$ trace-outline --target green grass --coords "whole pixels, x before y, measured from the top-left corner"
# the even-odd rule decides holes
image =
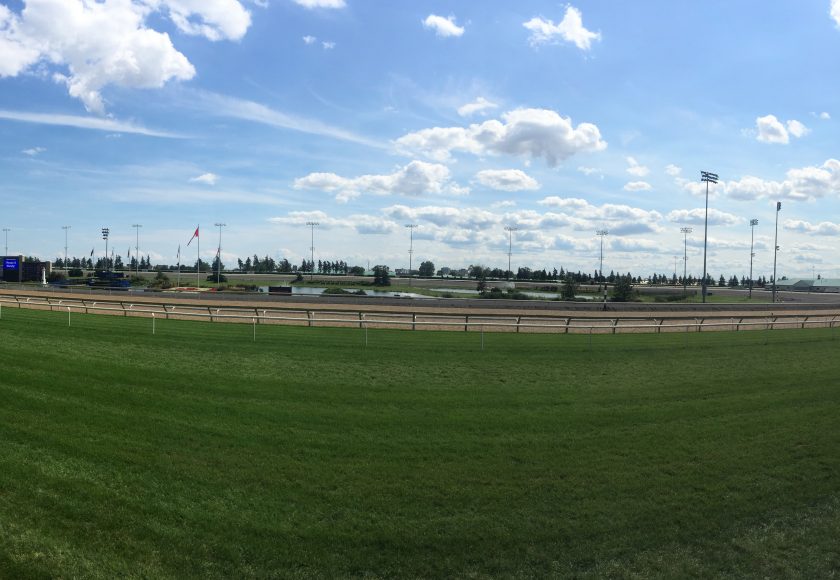
[[[840,385],[840,340],[832,330],[591,337],[484,334],[455,332],[369,331],[367,348],[362,330],[268,327],[242,325],[157,321],[154,337],[149,319],[74,315],[68,329],[66,314],[2,309],[0,336],[0,577],[548,577],[829,577],[840,569]]]

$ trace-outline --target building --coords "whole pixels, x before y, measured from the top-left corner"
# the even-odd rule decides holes
[[[813,282],[811,289],[811,291],[816,292],[827,292],[840,293],[840,279],[818,279]]]
[[[44,276],[47,277],[52,273],[52,264],[48,262],[25,261],[23,256],[2,256],[2,281],[7,282],[18,283],[32,281],[42,281],[42,271]]]

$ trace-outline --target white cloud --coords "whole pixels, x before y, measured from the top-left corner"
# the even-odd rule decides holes
[[[796,120],[788,120],[786,124],[787,126],[788,133],[794,137],[800,138],[809,133],[810,129],[800,122]]]
[[[705,208],[697,208],[689,210],[672,210],[667,216],[668,220],[675,223],[705,224]],[[708,209],[708,225],[721,225],[728,226],[740,224],[743,220],[732,214],[720,211],[713,208]]]
[[[155,137],[176,138],[182,137],[174,134],[147,128],[127,122],[118,121],[110,118],[90,117],[67,115],[23,112],[0,110],[0,119],[40,124],[62,126],[111,132],[138,134]]]
[[[606,227],[611,233],[627,235],[662,231],[659,225],[663,216],[657,211],[631,207],[626,205],[606,204],[599,206],[594,206],[585,200],[577,198],[563,198],[556,196],[549,196],[537,202],[538,204],[563,210],[565,214],[572,216],[575,220],[575,229],[584,230]]]
[[[786,220],[782,226],[786,229],[792,231],[809,234],[813,234],[827,236],[835,236],[840,235],[840,224],[824,221],[817,224],[813,224],[809,222],[800,220]]]
[[[830,9],[830,16],[835,22],[838,27],[840,27],[840,0],[831,0]]]
[[[652,189],[652,186],[648,183],[644,181],[636,181],[632,182],[629,182],[624,185],[623,189],[627,191],[648,191]]]
[[[756,126],[757,132],[756,137],[758,141],[774,144],[788,144],[791,136],[799,139],[811,131],[804,124],[796,120],[788,120],[785,125],[778,119],[774,115],[770,114],[756,119]]]
[[[420,154],[438,161],[448,160],[454,151],[463,151],[477,155],[498,154],[544,158],[548,166],[555,166],[561,161],[579,152],[601,151],[608,146],[602,139],[597,125],[581,122],[577,127],[573,127],[571,120],[551,110],[539,109],[517,109],[501,115],[503,121],[491,120],[465,127],[432,128],[405,135],[395,141],[396,149],[404,154]]]
[[[40,63],[52,68],[52,79],[66,85],[71,96],[80,99],[88,111],[100,114],[105,113],[105,103],[101,93],[103,88],[110,85],[132,88],[159,88],[171,80],[187,80],[194,77],[196,70],[186,57],[175,49],[168,34],[155,31],[146,25],[147,18],[156,11],[163,11],[181,28],[188,32],[215,38],[241,38],[250,23],[249,15],[236,0],[216,0],[200,3],[196,0],[162,0],[91,2],[80,0],[28,0],[20,16],[0,6],[0,76],[15,76]]]
[[[507,169],[503,170],[484,170],[477,173],[476,177],[480,183],[495,190],[508,191],[536,190],[541,187],[539,182],[521,170],[515,169]]]
[[[679,176],[682,172],[682,168],[673,164],[666,165],[665,172],[669,175],[675,177]]]
[[[522,25],[531,32],[529,43],[533,46],[557,42],[561,39],[567,42],[574,43],[580,50],[590,50],[592,41],[601,40],[601,34],[592,32],[583,27],[581,11],[574,7],[568,5],[563,19],[560,23],[556,24],[551,20],[535,17]]]
[[[325,41],[321,43],[324,50],[331,50],[335,48],[336,44],[335,42],[329,41]]]
[[[297,225],[304,226],[307,221],[317,221],[321,227],[328,229],[339,228],[346,228],[355,230],[359,234],[371,235],[392,233],[398,230],[400,226],[396,222],[379,217],[365,214],[350,215],[345,218],[334,218],[322,211],[292,211],[287,216],[269,218],[269,222],[281,225]]]
[[[503,200],[501,201],[495,202],[491,204],[491,208],[495,209],[499,209],[507,207],[514,207],[517,205],[515,201],[509,200]]]
[[[597,175],[602,173],[602,169],[584,166],[577,166],[577,170],[585,175],[589,176],[594,174]]]
[[[465,29],[455,24],[455,16],[444,17],[430,13],[423,22],[424,27],[434,30],[437,36],[444,37],[459,37],[463,35]]]
[[[218,180],[218,176],[215,174],[209,172],[189,179],[190,182],[199,183],[212,186],[216,184]]]
[[[649,168],[645,166],[639,164],[635,158],[631,157],[627,157],[626,160],[629,166],[626,171],[630,174],[639,177],[643,177],[649,174]]]
[[[819,118],[822,120],[830,120],[831,118],[830,114],[827,112],[822,112],[819,114]]]
[[[314,43],[317,39],[315,36],[310,35],[306,35],[302,37],[302,39],[306,45],[310,45]]]
[[[475,101],[463,105],[457,109],[458,114],[463,117],[471,116],[476,113],[483,113],[489,109],[494,109],[499,106],[483,97],[479,96]]]
[[[22,150],[22,154],[23,153],[29,156],[36,156],[46,151],[46,149],[42,147],[32,147],[34,148],[30,148]]]
[[[390,174],[382,175],[364,175],[352,178],[342,177],[333,173],[313,173],[295,180],[294,189],[314,189],[336,194],[336,201],[345,202],[364,193],[379,195],[400,194],[410,196],[416,196],[428,193],[437,194],[462,195],[468,193],[470,189],[461,187],[451,181],[449,169],[445,165],[427,163],[422,161],[414,161]]]
[[[346,4],[344,0],[294,0],[295,3],[307,9],[337,9],[344,8]]]

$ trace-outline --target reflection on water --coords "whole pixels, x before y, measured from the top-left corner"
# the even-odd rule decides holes
[[[420,294],[405,292],[398,292],[383,290],[365,289],[364,291],[367,296],[393,297],[408,298],[430,298]],[[297,286],[291,286],[292,295],[312,295],[317,296],[324,295],[325,287]],[[334,296],[354,295],[355,289],[347,289],[349,294],[339,294]],[[260,292],[268,292],[268,286],[260,286]]]

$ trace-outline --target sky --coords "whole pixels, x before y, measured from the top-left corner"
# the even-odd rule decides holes
[[[840,277],[840,153],[837,149],[840,117],[840,0],[579,1],[569,4],[545,1],[197,0],[0,0],[0,223],[8,238],[8,253],[54,258],[64,256],[66,234],[69,256],[105,255],[100,228],[110,228],[109,246],[124,257],[136,246],[155,263],[175,263],[179,245],[186,261],[195,259],[196,243],[186,246],[197,226],[204,260],[215,257],[221,228],[222,260],[229,265],[256,253],[297,263],[309,257],[313,222],[315,259],[404,268],[430,259],[439,268],[480,264],[493,268],[520,267],[594,271],[600,264],[603,230],[603,271],[669,274],[686,270],[698,277],[702,271],[706,188],[699,172],[718,173],[720,182],[709,186],[707,266],[712,276],[749,276],[751,237],[754,233],[754,277],[772,275],[775,226],[778,217],[778,276]]]

